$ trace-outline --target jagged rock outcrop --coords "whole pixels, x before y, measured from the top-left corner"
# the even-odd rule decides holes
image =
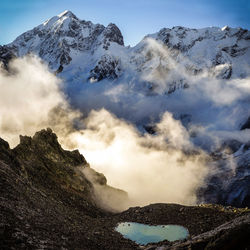
[[[248,129],[250,129],[250,118],[249,116],[245,123],[241,126],[241,130]]]
[[[106,43],[106,49],[108,49],[108,42],[114,42],[120,45],[124,46],[123,36],[122,36],[121,32],[117,26],[115,24],[111,23],[105,28],[105,29],[103,33],[104,39],[104,43]]]
[[[108,55],[104,55],[106,56],[102,56],[100,60],[95,67],[95,68],[90,71],[90,78],[92,82],[99,81],[106,78],[111,79],[115,79],[118,77],[121,70],[120,67],[120,62],[116,59]]]
[[[84,157],[80,154],[78,150],[72,151],[63,150],[57,140],[57,137],[49,128],[36,133],[32,138],[27,136],[21,136],[19,145],[13,149],[10,149],[8,143],[0,138],[0,194],[1,200],[0,227],[1,249],[23,249],[58,248],[65,247],[69,248],[69,243],[71,240],[71,247],[81,249],[99,249],[98,245],[93,238],[84,237],[84,242],[80,240],[81,236],[79,230],[80,227],[84,227],[86,231],[92,222],[95,229],[93,219],[99,219],[108,215],[109,213],[100,208],[100,204],[97,198],[94,186],[98,184],[103,187],[103,195],[107,188],[115,195],[111,198],[116,199],[118,193],[121,194],[123,201],[127,198],[125,192],[109,187],[103,181],[104,177],[91,180],[85,176],[84,169],[87,168],[91,170],[93,175],[102,176],[90,168]],[[79,239],[77,243],[73,243],[75,237]]]

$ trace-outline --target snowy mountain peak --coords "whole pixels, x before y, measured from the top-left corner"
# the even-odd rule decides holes
[[[244,78],[249,75],[250,31],[240,28],[233,28],[226,26],[222,28],[216,27],[210,27],[199,29],[194,29],[178,26],[171,28],[164,28],[153,34],[148,35],[138,44],[132,48],[125,48],[121,31],[115,24],[111,23],[106,27],[100,24],[94,24],[90,21],[79,20],[71,11],[66,10],[33,29],[22,34],[12,43],[5,47],[16,56],[22,56],[32,52],[47,62],[50,68],[63,76],[68,82],[93,82],[105,79],[114,80],[121,77],[137,79],[151,91],[159,93],[171,93],[180,88],[187,88],[187,84],[184,75],[197,75],[206,72],[213,77],[226,79],[235,78]],[[186,73],[180,77],[179,70]]]
[[[65,10],[65,11],[61,13],[58,15],[56,15],[60,18],[64,16],[76,18],[76,17],[71,11],[67,10]]]
[[[222,31],[229,30],[229,26],[225,25],[227,26],[225,26],[222,28],[221,29]]]
[[[93,67],[97,64],[99,59],[106,53],[108,53],[109,48],[114,44],[121,46],[124,46],[123,37],[119,29],[116,25],[111,23],[106,27],[100,24],[94,24],[90,21],[85,21],[78,18],[70,11],[66,10],[60,14],[53,17],[31,30],[24,33],[15,39],[8,47],[17,56],[22,56],[31,53],[37,54],[40,57],[45,61],[47,61],[51,69],[56,71],[61,72],[65,66],[71,62],[73,57],[78,57],[82,54],[90,53],[93,54],[98,51],[98,58],[93,57]],[[113,61],[113,57],[109,55],[109,60]]]
[[[65,11],[60,14],[49,19],[42,24],[43,25],[37,26],[41,29],[45,29],[49,31],[57,32],[60,30],[67,30],[71,28],[72,24],[80,22],[80,21],[72,12],[68,11]]]

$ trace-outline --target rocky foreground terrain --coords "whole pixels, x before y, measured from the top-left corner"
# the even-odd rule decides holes
[[[0,207],[0,249],[143,249],[250,249],[250,210],[246,208],[237,209],[232,207],[225,207],[217,205],[184,206],[175,204],[154,204],[144,207],[135,207],[120,213],[107,211],[101,207],[95,195],[93,182],[84,173],[83,169],[90,168],[83,156],[76,150],[71,152],[62,149],[57,140],[57,136],[49,128],[36,133],[33,137],[21,136],[19,145],[12,150],[6,141],[0,138]],[[190,238],[184,241],[171,243],[163,242],[155,245],[139,246],[129,240],[125,239],[114,229],[117,223],[124,221],[130,221],[151,224],[177,224],[185,226],[190,231]],[[106,179],[102,174],[95,173],[95,182],[99,182],[103,189],[107,188]],[[122,191],[113,189],[114,194],[121,194],[122,200],[127,198]]]

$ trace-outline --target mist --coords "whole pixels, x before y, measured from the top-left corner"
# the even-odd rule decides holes
[[[234,79],[226,81],[211,76],[211,72],[205,72],[196,78],[185,71],[183,65],[179,65],[161,45],[157,46],[153,45],[155,52],[163,55],[162,60],[171,60],[166,64],[172,73],[168,75],[149,72],[141,77],[154,84],[159,84],[155,88],[157,95],[140,94],[137,90],[137,86],[133,89],[125,81],[115,85],[95,83],[85,86],[85,90],[68,97],[62,91],[65,83],[51,72],[46,65],[38,58],[32,55],[13,60],[9,66],[9,72],[1,68],[0,75],[0,136],[9,142],[12,147],[18,144],[20,135],[32,135],[39,130],[50,126],[58,136],[59,141],[65,149],[79,149],[94,170],[102,173],[106,176],[108,185],[124,190],[128,193],[129,201],[121,208],[117,202],[112,203],[109,195],[103,195],[102,186],[96,184],[96,194],[105,208],[104,202],[109,203],[107,207],[113,207],[122,210],[131,206],[144,205],[157,202],[174,203],[189,205],[199,202],[196,195],[198,189],[205,185],[206,177],[216,170],[216,164],[209,158],[209,153],[226,139],[235,138],[242,142],[250,137],[248,131],[239,131],[239,126],[250,111],[246,108],[249,103],[248,97],[250,92],[249,79]],[[189,84],[189,88],[166,95],[162,94],[168,87],[169,80],[178,73]],[[142,126],[146,124],[153,124],[155,131],[153,135],[146,132]],[[192,122],[180,120],[182,114],[191,116]],[[86,177],[90,178],[91,173],[86,173]],[[112,192],[108,187],[105,192]],[[101,200],[100,197],[109,197]]]
[[[46,65],[36,56],[26,56],[26,57],[13,60],[9,66],[9,72],[8,72],[0,67],[0,133],[1,137],[9,142],[11,146],[15,146],[19,141],[19,135],[32,135],[37,131],[48,126],[51,126],[55,128],[62,125],[65,120],[65,116],[67,116],[66,120],[71,119],[71,123],[73,120],[74,112],[69,113],[68,105],[64,96],[60,89],[60,80],[55,75],[51,73]],[[65,123],[64,127],[68,127],[68,123]],[[63,131],[62,126],[59,131]]]
[[[178,121],[174,120],[171,114],[167,112],[163,115],[162,120],[157,124],[158,134],[155,136],[147,134],[142,134],[131,124],[123,120],[119,119],[106,110],[103,109],[99,111],[92,111],[84,121],[86,128],[81,134],[77,133],[71,135],[71,140],[76,141],[81,153],[86,156],[92,167],[100,172],[104,173],[107,178],[110,185],[124,190],[128,192],[130,200],[130,205],[144,205],[159,202],[166,202],[186,204],[196,204],[196,191],[202,184],[207,171],[205,154],[200,151],[192,152],[196,149],[190,144],[188,135],[185,129]],[[191,151],[185,154],[183,149]]]
[[[174,202],[184,204],[194,204],[196,200],[195,192],[203,182],[206,172],[202,151],[192,155],[185,154],[182,150],[195,149],[189,140],[189,135],[180,122],[175,120],[170,113],[166,112],[157,126],[158,132],[157,136],[140,133],[134,125],[119,118],[105,109],[90,112],[83,120],[79,112],[70,108],[64,95],[60,89],[60,80],[48,70],[47,66],[34,56],[30,56],[14,60],[9,67],[11,72],[1,71],[0,82],[1,93],[0,118],[0,129],[1,137],[9,141],[12,147],[16,145],[20,134],[33,135],[36,131],[46,127],[51,127],[57,134],[61,143],[68,149],[78,148],[93,168],[97,171],[104,173],[108,180],[108,184],[126,191],[130,199],[130,205],[144,205],[155,202]],[[78,128],[74,125],[78,122]]]
[[[93,109],[99,109],[104,108],[115,114],[119,118],[125,119],[138,126],[158,122],[165,111],[172,113],[175,119],[180,119],[182,115],[190,115],[193,126],[192,131],[200,126],[208,132],[220,130],[229,131],[239,130],[241,126],[250,114],[249,106],[250,82],[250,77],[223,79],[222,75],[229,69],[228,63],[212,66],[210,61],[206,62],[203,58],[202,66],[184,56],[177,50],[169,50],[164,44],[151,38],[145,38],[140,48],[134,48],[139,51],[133,55],[137,60],[139,64],[138,68],[134,69],[137,65],[133,65],[128,69],[127,61],[121,63],[124,67],[124,73],[116,80],[109,80],[105,79],[98,83],[92,83],[84,82],[84,87],[76,93],[69,93],[71,105],[85,113],[89,113]],[[194,69],[199,69],[202,67],[200,74],[193,73]],[[248,70],[246,68],[246,75],[249,75]]]

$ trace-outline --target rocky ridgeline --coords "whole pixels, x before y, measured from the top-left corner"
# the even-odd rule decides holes
[[[143,207],[131,208],[121,213],[110,212],[100,207],[94,192],[92,178],[87,178],[81,169],[91,169],[84,157],[77,151],[65,151],[57,141],[57,137],[49,128],[36,133],[33,137],[21,136],[19,145],[11,150],[7,142],[0,138],[0,212],[0,249],[7,249],[133,249],[143,248],[124,238],[113,229],[118,223],[124,221],[131,221],[150,224],[178,224],[187,227],[190,233],[190,238],[184,242],[165,242],[154,245],[142,247],[148,249],[156,249],[161,246],[165,249],[218,249],[222,246],[226,249],[245,249],[249,246],[250,216],[248,209],[227,208],[222,206],[208,205],[190,207],[172,204],[156,204]],[[103,175],[96,173],[94,184],[99,183],[105,191],[107,181]],[[123,191],[113,189],[114,195]]]

